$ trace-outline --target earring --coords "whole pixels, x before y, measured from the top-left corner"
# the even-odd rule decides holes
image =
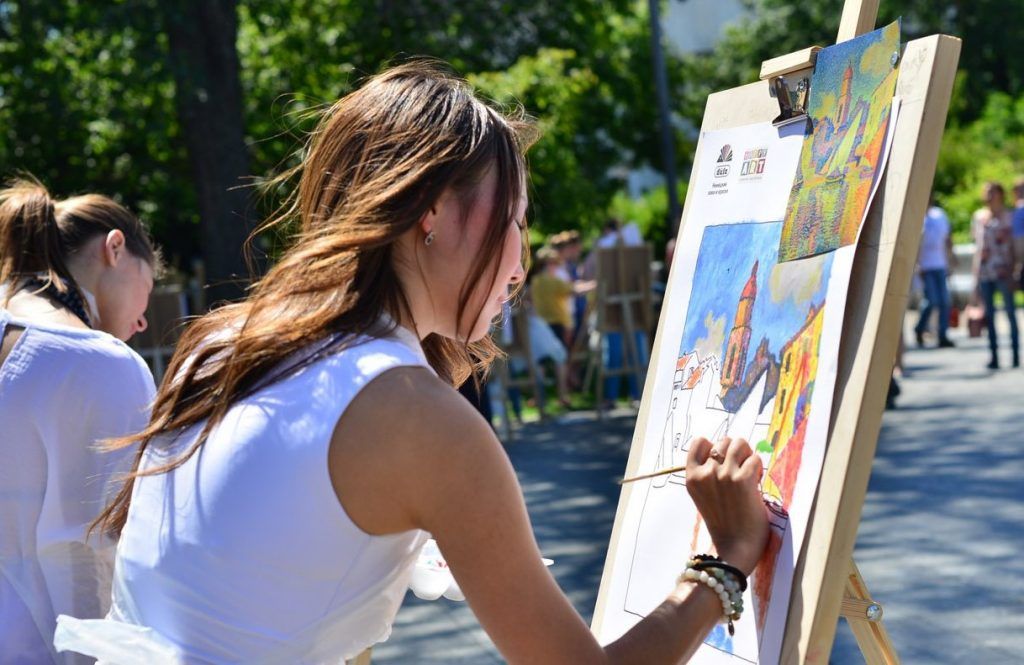
[[[427,233],[424,239],[424,243],[426,246],[430,246],[434,240],[435,234],[433,230],[432,230]]]

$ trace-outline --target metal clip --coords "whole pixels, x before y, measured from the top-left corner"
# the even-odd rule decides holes
[[[797,85],[796,91],[791,91],[787,82],[783,76],[777,76],[770,79],[770,87],[779,104],[780,114],[771,123],[776,127],[782,127],[801,122],[809,122],[806,109],[810,84],[808,77],[800,79]]]

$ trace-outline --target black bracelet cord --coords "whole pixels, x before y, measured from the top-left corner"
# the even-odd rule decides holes
[[[727,563],[718,557],[706,554],[699,554],[692,557],[695,562],[691,567],[696,570],[705,570],[714,568],[718,568],[735,576],[739,583],[741,592],[746,591],[747,587],[747,576],[737,568]]]

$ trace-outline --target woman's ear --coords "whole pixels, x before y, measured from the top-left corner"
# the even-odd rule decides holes
[[[104,239],[103,250],[103,255],[104,263],[111,267],[116,266],[126,252],[126,244],[125,237],[122,231],[115,229],[109,232]]]
[[[445,189],[438,198],[434,201],[429,209],[424,213],[419,222],[419,227],[425,237],[431,232],[444,233],[450,221],[458,217],[458,199],[450,189]]]
[[[424,213],[419,222],[419,228],[424,236],[428,235],[438,227],[438,221],[439,213],[444,205],[443,196],[442,198],[434,201],[430,208]]]

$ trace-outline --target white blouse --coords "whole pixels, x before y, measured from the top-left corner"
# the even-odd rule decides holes
[[[124,436],[143,429],[148,420],[148,406],[154,394],[153,378],[143,360],[125,344],[105,332],[54,325],[41,325],[16,318],[0,307],[0,331],[11,325],[25,328],[0,369],[0,662],[74,662],[58,656],[51,646],[56,614],[64,613],[93,618],[103,617],[109,605],[114,545],[101,535],[86,539],[86,530],[116,488],[114,475],[129,469],[131,451],[99,452],[94,444],[105,438]]]
[[[400,366],[428,366],[417,338],[401,327],[390,339],[366,339],[314,361],[234,404],[197,453],[175,470],[138,479],[117,555],[112,609],[106,622],[78,622],[62,616],[57,644],[112,663],[337,663],[386,638],[408,586],[414,564],[427,535],[418,530],[383,536],[369,535],[352,522],[336,497],[327,467],[329,442],[338,419],[362,388],[386,370]],[[176,437],[154,441],[144,453],[143,469],[166,463],[196,440],[198,425]]]

